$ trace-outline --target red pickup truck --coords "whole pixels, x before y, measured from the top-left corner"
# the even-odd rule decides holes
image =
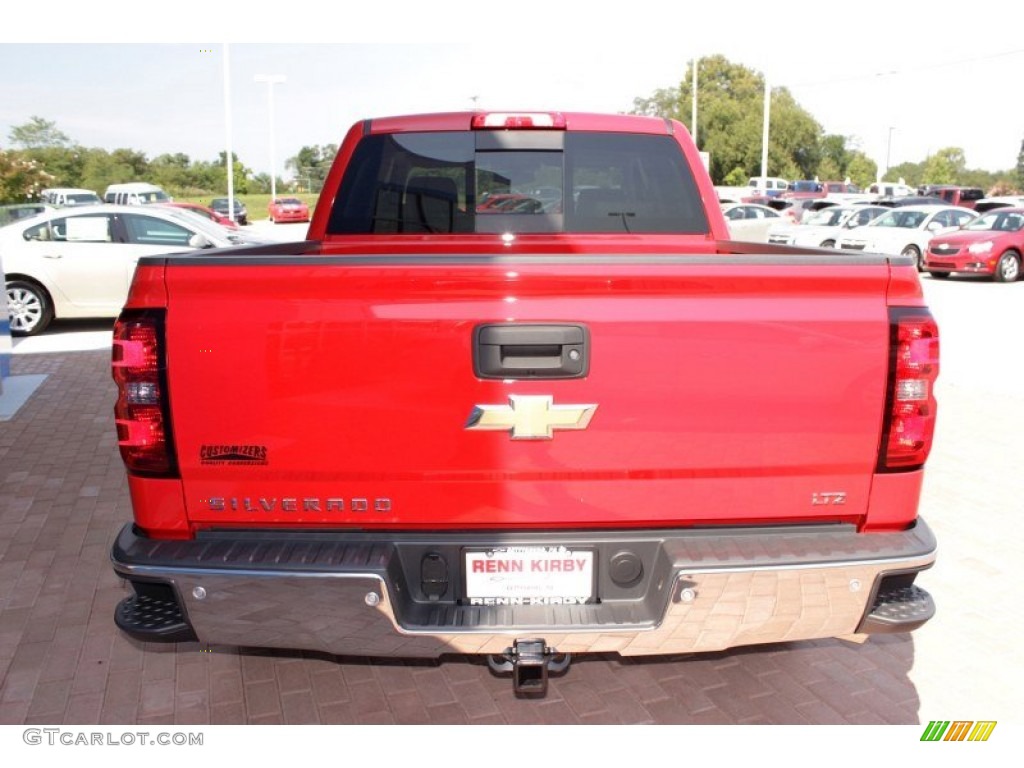
[[[495,671],[512,672],[517,694],[538,696],[574,653],[614,652],[627,656],[722,650],[732,646],[915,629],[935,610],[914,577],[935,562],[936,539],[917,513],[924,464],[932,443],[939,338],[911,259],[729,241],[712,184],[684,127],[676,121],[625,115],[474,112],[364,120],[343,141],[304,242],[143,258],[115,332],[116,425],[135,512],[112,546],[113,568],[132,588],[116,610],[116,624],[136,639],[284,647],[373,656],[436,657],[446,653],[485,654]],[[534,204],[486,206],[497,194]]]

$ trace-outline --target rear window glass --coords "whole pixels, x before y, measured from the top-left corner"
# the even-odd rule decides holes
[[[372,135],[361,140],[344,176],[328,225],[328,234],[551,233],[707,233],[708,225],[694,179],[676,142],[669,136],[581,132],[547,133],[540,142],[477,131]]]

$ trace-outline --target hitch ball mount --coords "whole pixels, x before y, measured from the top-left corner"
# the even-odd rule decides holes
[[[503,654],[488,656],[488,664],[493,673],[500,674],[512,673],[514,692],[518,697],[543,698],[547,692],[549,672],[557,674],[563,672],[570,666],[571,654],[561,654],[555,649],[548,646],[543,638],[516,639],[511,647],[506,649]]]

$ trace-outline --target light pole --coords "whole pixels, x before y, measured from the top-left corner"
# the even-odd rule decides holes
[[[761,193],[766,194],[768,159],[771,88],[767,72],[764,76],[763,121],[762,149],[761,160],[761,176],[760,185],[765,188]]]
[[[889,127],[888,131],[887,150],[885,168],[885,172],[883,175],[883,180],[887,177],[890,166],[892,134],[896,127]]]
[[[691,111],[692,137],[694,144],[699,146],[698,141],[697,119],[698,115],[698,98],[697,94],[698,88],[698,64],[699,60],[697,56],[694,56],[692,66],[692,100]]]
[[[275,143],[273,85],[286,82],[286,76],[277,74],[279,75],[254,75],[254,82],[263,82],[267,84],[270,133],[270,166],[271,188],[271,200],[276,199],[276,176]]]
[[[231,221],[235,221],[234,202],[233,171],[232,130],[230,87],[230,64],[229,45],[225,43],[223,49],[223,85],[225,108],[225,152],[228,205],[228,216]]]

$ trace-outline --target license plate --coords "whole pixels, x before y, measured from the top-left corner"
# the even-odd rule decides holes
[[[594,588],[594,552],[590,550],[573,550],[563,547],[509,547],[484,550],[469,550],[464,553],[465,595],[470,605],[579,605],[592,601]]]

